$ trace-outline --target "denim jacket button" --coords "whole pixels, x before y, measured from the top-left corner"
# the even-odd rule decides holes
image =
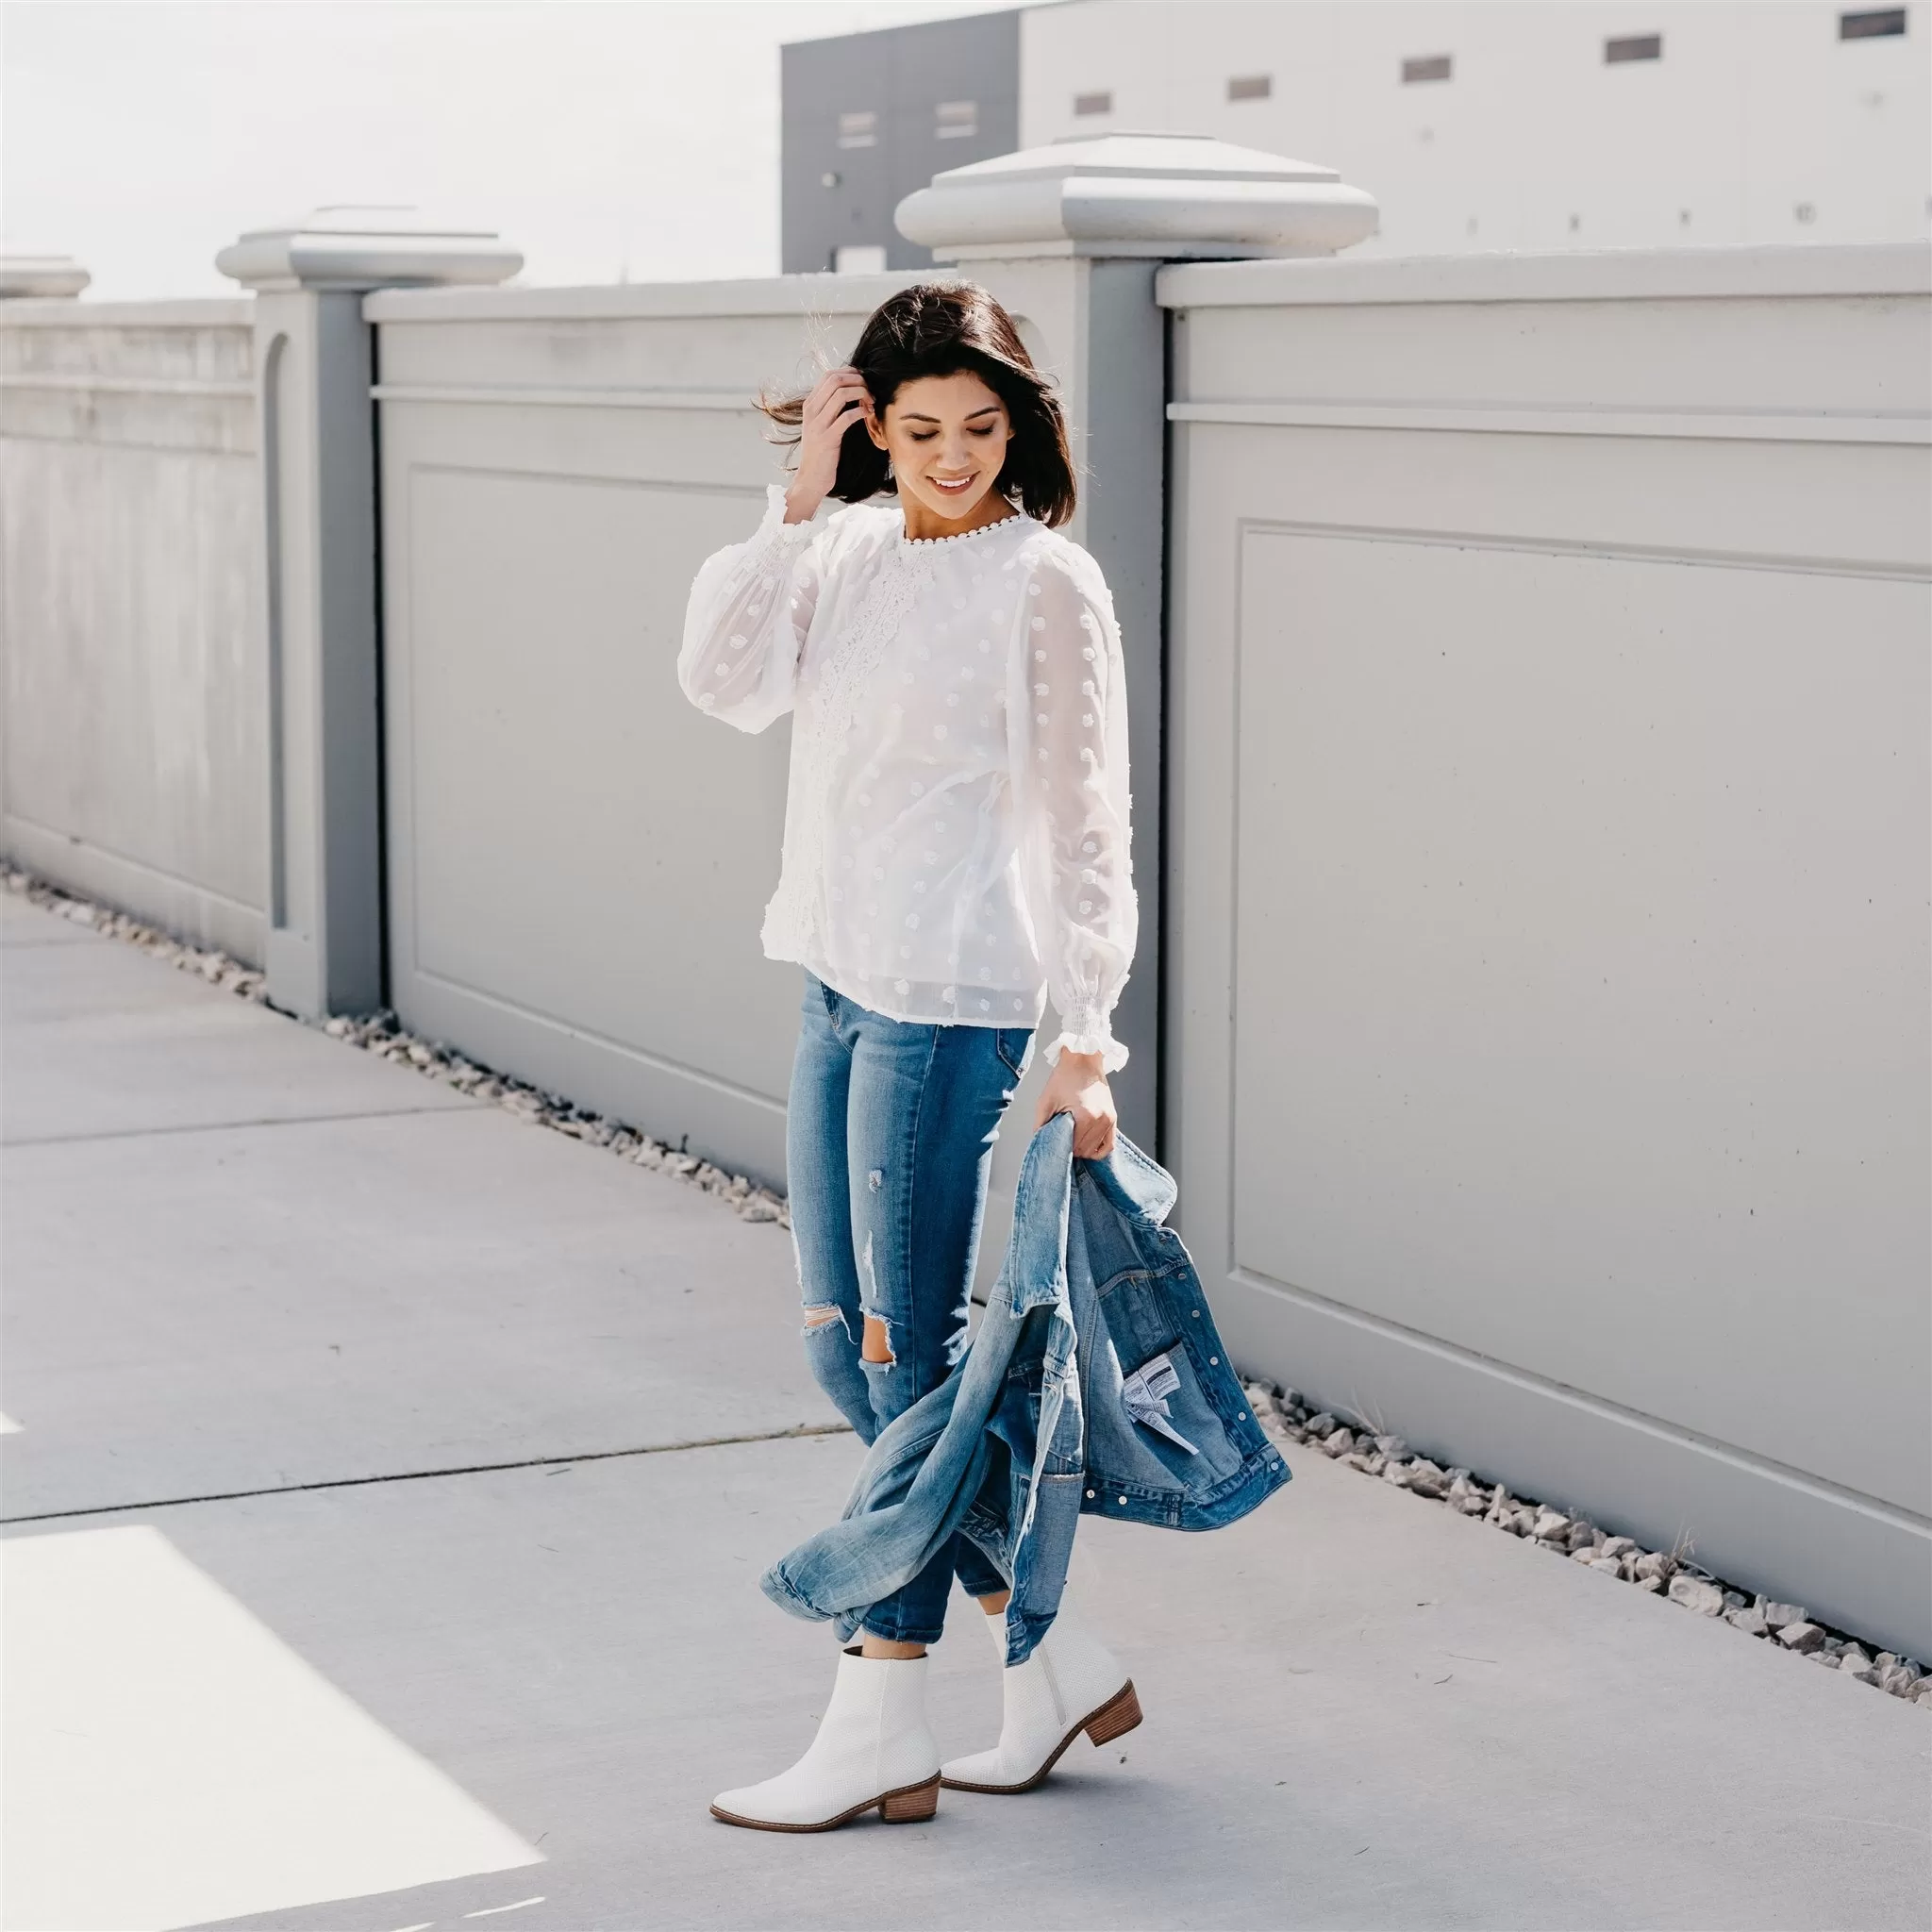
[[[1218,1357],[1210,1356],[1210,1365],[1218,1365],[1219,1360]]]
[[[1091,1499],[1095,1496],[1095,1492],[1093,1490],[1090,1489],[1085,1491],[1086,1499]]]

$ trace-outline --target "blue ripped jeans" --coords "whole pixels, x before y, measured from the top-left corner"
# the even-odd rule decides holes
[[[814,1375],[865,1443],[946,1377],[967,1347],[970,1300],[996,1130],[1032,1051],[1032,1029],[896,1021],[829,989],[808,969],[788,1107],[788,1174],[791,1214],[805,1310],[805,1345]],[[958,1536],[909,1584],[872,1607],[862,1627],[874,1637],[913,1644],[939,1641],[953,1576],[975,1598],[1005,1591],[1008,1581],[974,1545]],[[865,1314],[883,1320],[890,1361],[861,1358]]]

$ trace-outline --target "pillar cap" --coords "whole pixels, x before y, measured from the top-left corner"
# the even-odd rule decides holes
[[[90,273],[73,258],[61,256],[0,255],[0,299],[77,297],[92,280]]]
[[[900,203],[894,216],[901,234],[948,261],[1049,255],[1151,257],[1169,259],[1328,255],[1373,235],[1379,218],[1374,197],[1344,183],[1333,169],[1200,136],[1122,132],[1072,138],[946,171]]]
[[[243,234],[215,258],[220,272],[256,291],[373,290],[376,288],[500,284],[523,266],[522,253],[505,243],[493,230],[438,225],[409,206],[324,206],[297,218]]]

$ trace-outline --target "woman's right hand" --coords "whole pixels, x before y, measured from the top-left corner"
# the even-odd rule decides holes
[[[870,414],[871,399],[862,377],[850,366],[831,370],[815,387],[804,403],[797,469],[786,493],[786,523],[808,522],[834,486],[844,435],[857,423],[864,421]]]

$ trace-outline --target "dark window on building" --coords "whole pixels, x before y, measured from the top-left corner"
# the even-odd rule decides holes
[[[842,149],[857,149],[873,147],[877,144],[878,116],[874,110],[841,112],[838,117],[837,145]]]
[[[1227,98],[1230,102],[1271,98],[1272,93],[1272,75],[1257,75],[1231,77],[1227,83]]]
[[[1898,8],[1847,12],[1840,14],[1840,39],[1844,40],[1902,36],[1907,32],[1906,8]]]
[[[1077,116],[1106,115],[1113,112],[1113,96],[1111,92],[1096,92],[1076,94],[1074,99],[1074,113]]]
[[[978,115],[977,103],[974,101],[948,101],[937,104],[935,110],[935,137],[941,140],[973,138],[978,133]]]
[[[1404,84],[1411,84],[1451,80],[1453,71],[1453,58],[1446,55],[1404,59],[1400,75]]]
[[[1610,38],[1605,42],[1605,62],[1610,64],[1661,59],[1662,40],[1659,34]]]

